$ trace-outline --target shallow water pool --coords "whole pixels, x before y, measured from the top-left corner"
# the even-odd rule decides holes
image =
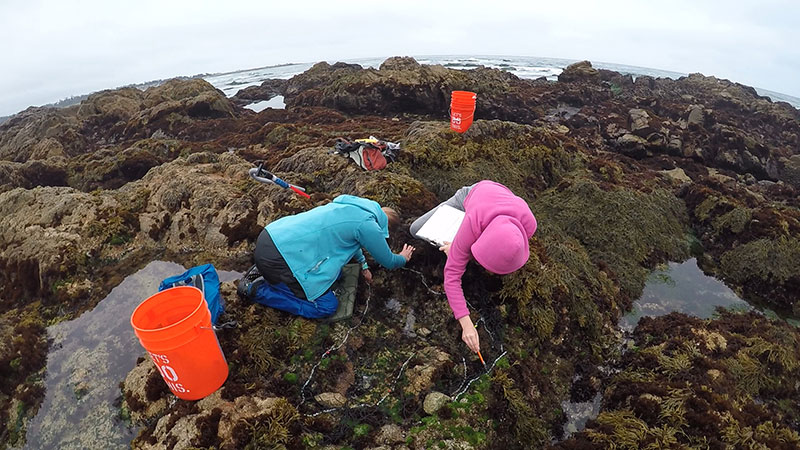
[[[172,262],[154,261],[137,272],[129,276],[92,310],[86,312],[74,320],[59,323],[48,328],[48,338],[51,342],[47,363],[45,380],[46,394],[38,413],[28,424],[25,449],[45,449],[126,448],[139,430],[128,426],[119,416],[120,411],[117,400],[120,395],[119,384],[136,364],[136,360],[145,353],[135,336],[130,323],[131,314],[141,301],[155,293],[161,280],[186,271],[183,266]],[[236,272],[217,271],[222,282],[239,278],[240,274]]]
[[[740,298],[720,280],[704,274],[697,264],[697,259],[693,258],[681,263],[671,262],[658,268],[650,274],[641,297],[635,301],[632,310],[621,319],[619,325],[625,331],[632,332],[640,319],[645,316],[657,317],[675,311],[702,318],[710,318],[717,307],[721,307],[742,310],[751,310],[752,306]]]
[[[681,263],[670,262],[661,266],[650,274],[641,297],[634,302],[632,310],[620,320],[619,325],[622,330],[631,333],[643,316],[660,316],[675,311],[703,318],[711,317],[718,307],[751,310],[752,306],[740,298],[722,282],[710,276],[705,275],[698,266],[696,259],[693,258]],[[564,426],[565,438],[578,431],[583,430],[587,421],[596,418],[601,408],[601,395],[599,391],[591,401],[582,403],[566,401],[562,402],[562,408],[568,418]]]

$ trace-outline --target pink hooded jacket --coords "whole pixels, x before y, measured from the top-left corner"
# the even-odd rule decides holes
[[[444,289],[455,318],[459,319],[469,314],[461,284],[461,278],[471,257],[490,272],[501,274],[508,274],[521,268],[529,258],[529,238],[536,232],[537,222],[527,203],[501,184],[487,180],[478,183],[471,189],[464,202],[465,217],[453,240],[444,270]]]

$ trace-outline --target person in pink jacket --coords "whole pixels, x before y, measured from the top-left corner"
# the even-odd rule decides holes
[[[419,230],[440,206],[446,204],[465,212],[465,217],[451,243],[446,243],[440,248],[447,256],[444,272],[444,289],[455,318],[462,326],[462,339],[474,353],[480,350],[478,332],[470,318],[461,284],[461,278],[465,271],[469,261],[473,259],[490,272],[502,275],[514,272],[523,266],[529,258],[529,239],[536,232],[537,222],[527,203],[502,184],[487,180],[483,180],[471,186],[463,187],[452,197],[416,220],[410,227],[411,234],[416,237]]]

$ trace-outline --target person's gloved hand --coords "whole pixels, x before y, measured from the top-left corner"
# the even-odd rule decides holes
[[[409,261],[415,249],[414,247],[407,244],[404,244],[402,251],[399,254],[405,258],[407,263]]]
[[[445,256],[449,256],[449,253],[452,242],[446,241],[445,241],[443,245],[439,247],[439,250],[444,252],[447,255]]]
[[[469,316],[465,316],[459,319],[458,319],[462,329],[462,340],[466,343],[470,350],[476,353],[480,351],[480,346],[478,333]]]
[[[361,272],[364,277],[366,282],[369,284],[371,284],[373,278],[370,270],[369,269],[365,269]]]

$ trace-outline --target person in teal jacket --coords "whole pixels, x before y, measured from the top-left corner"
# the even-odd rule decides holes
[[[399,215],[390,208],[382,208],[377,202],[351,195],[340,195],[330,203],[299,214],[284,217],[267,225],[258,238],[254,255],[256,266],[267,283],[254,284],[248,293],[254,301],[279,309],[309,318],[329,317],[336,311],[338,300],[330,288],[340,275],[341,268],[353,259],[362,265],[362,273],[368,283],[373,279],[361,247],[365,248],[376,262],[390,270],[404,266],[413,254],[414,248],[406,244],[398,255],[393,253],[387,243],[390,225],[399,224]]]

